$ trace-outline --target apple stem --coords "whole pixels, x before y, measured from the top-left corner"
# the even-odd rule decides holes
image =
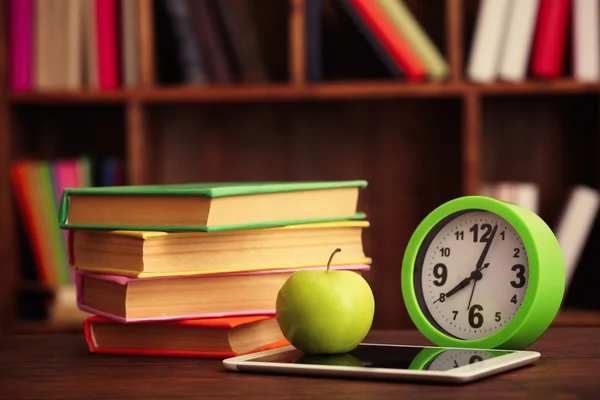
[[[335,254],[341,251],[341,249],[340,248],[336,248],[331,255],[329,259],[327,264],[327,268],[326,272],[329,272],[331,263],[333,258]]]

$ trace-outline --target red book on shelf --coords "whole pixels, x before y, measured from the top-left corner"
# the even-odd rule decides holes
[[[10,1],[10,11],[9,24],[10,28],[9,43],[9,69],[10,86],[13,91],[30,91],[32,86],[33,46],[32,35],[33,31],[34,7],[33,0]]]
[[[116,0],[96,0],[96,21],[98,65],[99,85],[101,90],[115,90],[118,86],[118,60],[117,37],[117,21]]]
[[[535,77],[552,79],[560,76],[563,68],[563,61],[565,57],[566,41],[568,33],[568,26],[571,12],[572,0],[541,0],[538,17],[532,57],[532,73]]]
[[[413,49],[392,23],[385,13],[379,6],[377,2],[372,0],[350,0],[363,20],[364,19],[367,25],[374,33],[393,60],[404,73],[406,77],[409,81],[419,81],[424,79],[427,73],[426,68]]]

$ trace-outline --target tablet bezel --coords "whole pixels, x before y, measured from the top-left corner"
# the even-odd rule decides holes
[[[270,362],[254,361],[249,360],[296,350],[293,346],[279,348],[223,359],[223,365],[227,370],[239,372],[252,372],[289,375],[296,375],[326,377],[353,378],[395,380],[406,380],[463,383],[472,381],[531,364],[538,360],[541,356],[540,352],[515,350],[511,353],[445,371],[428,371],[401,369],[373,368],[348,367],[344,366],[322,366],[303,364],[290,364]],[[364,346],[412,347],[446,350],[480,350],[487,351],[495,349],[485,349],[424,346],[375,343],[360,343]]]

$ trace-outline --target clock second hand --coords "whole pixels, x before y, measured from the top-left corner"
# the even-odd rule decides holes
[[[498,225],[495,225],[478,261],[476,266],[476,270],[471,274],[472,277],[475,281],[473,285],[468,304],[467,309],[469,311],[477,281],[479,281],[482,277],[481,270],[489,265],[489,263],[483,264],[491,246],[497,231]]]
[[[482,275],[481,270],[488,267],[490,263],[486,263],[481,269],[475,271],[471,275],[475,282],[474,282],[470,296],[467,309],[469,311],[470,307],[474,292],[477,283],[482,277]]]

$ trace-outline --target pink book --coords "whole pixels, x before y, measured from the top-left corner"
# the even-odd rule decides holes
[[[33,0],[14,0],[10,2],[10,41],[9,45],[10,49],[10,84],[11,90],[17,92],[30,91],[32,87],[32,55],[33,11]]]
[[[277,295],[285,280],[293,273],[301,269],[326,269],[325,265],[319,267],[292,268],[275,270],[171,277],[135,278],[113,275],[76,271],[77,304],[80,309],[117,322],[126,323],[218,317],[227,317],[253,315],[275,315],[275,307]],[[332,265],[331,270],[350,270],[360,274],[371,269],[369,265]]]
[[[118,86],[117,23],[116,3],[115,0],[96,0],[96,21],[98,52],[98,63],[99,85],[101,90],[115,90]]]

